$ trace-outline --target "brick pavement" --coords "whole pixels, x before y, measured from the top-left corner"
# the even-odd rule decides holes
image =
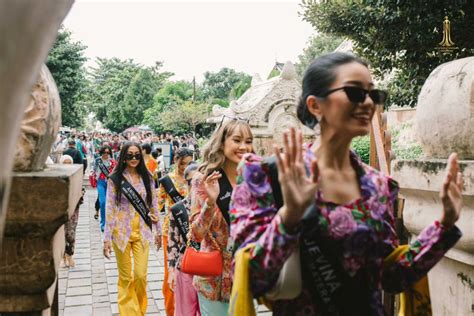
[[[75,268],[61,268],[59,272],[59,316],[86,316],[90,315],[99,316],[118,315],[117,294],[117,285],[118,271],[113,253],[110,260],[104,258],[102,250],[102,242],[100,236],[99,222],[93,218],[95,212],[94,205],[97,194],[95,190],[87,189],[84,198],[84,202],[80,209],[76,237],[76,246],[74,258],[76,264]],[[148,304],[147,315],[166,316],[164,309],[164,301],[161,289],[164,275],[163,260],[163,251],[158,252],[152,247],[150,252],[148,272]],[[260,307],[259,315],[270,315],[270,312],[266,311]]]

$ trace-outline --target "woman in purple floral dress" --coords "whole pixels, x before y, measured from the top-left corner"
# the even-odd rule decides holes
[[[425,275],[461,237],[461,233],[455,225],[460,213],[462,201],[462,179],[457,162],[457,154],[452,154],[449,159],[447,175],[440,194],[442,202],[440,219],[424,229],[411,243],[408,251],[393,264],[384,268],[383,261],[399,244],[394,227],[394,213],[398,192],[398,184],[389,177],[366,165],[350,149],[352,138],[369,134],[371,121],[377,105],[382,105],[387,96],[385,92],[376,90],[367,64],[354,55],[343,53],[333,53],[317,58],[306,70],[303,81],[303,92],[298,108],[298,117],[307,126],[313,129],[318,122],[321,128],[321,141],[318,147],[303,147],[301,132],[284,133],[284,153],[275,148],[278,181],[270,178],[270,164],[256,155],[246,155],[238,168],[237,186],[233,192],[231,237],[234,243],[234,250],[255,242],[255,247],[250,254],[249,273],[252,292],[255,298],[262,296],[274,287],[284,263],[298,246],[300,251],[302,280],[302,292],[295,298],[273,302],[273,315],[384,315],[381,291],[396,292],[404,290]],[[272,188],[280,188],[284,203],[277,203]]]

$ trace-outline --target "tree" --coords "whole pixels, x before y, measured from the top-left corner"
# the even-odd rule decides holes
[[[234,100],[238,99],[250,88],[252,80],[252,76],[243,76],[240,81],[236,83],[230,92],[229,98]]]
[[[86,114],[86,110],[81,98],[82,92],[86,89],[87,83],[84,65],[87,59],[84,55],[85,46],[80,42],[74,42],[71,37],[71,32],[64,28],[60,28],[56,40],[48,55],[46,63],[57,85],[61,101],[62,113],[62,124],[71,127],[81,127]]]
[[[233,69],[228,68],[224,67],[220,71],[215,73],[211,72],[204,72],[204,80],[202,86],[203,92],[203,96],[205,100],[211,103],[217,103],[221,101],[228,106],[230,94],[233,88],[240,83],[246,82],[251,82],[251,76],[241,72],[237,72]],[[246,92],[241,90],[238,92],[244,94],[242,93]]]
[[[178,104],[174,109],[170,109],[162,113],[161,114],[162,128],[163,126],[164,131],[171,131],[178,134],[183,133],[187,133],[191,131],[195,133],[198,125],[205,122],[207,114],[210,109],[210,104],[198,102],[194,103],[191,101],[185,101]]]
[[[182,104],[185,102],[192,101],[194,91],[192,83],[187,81],[181,80],[182,81],[168,82],[155,94],[154,99],[153,106],[147,109],[144,114],[143,122],[155,131],[159,133],[169,131],[175,131],[174,128],[183,129],[186,124],[179,124],[179,122],[171,122],[174,121],[180,121],[182,118]],[[199,87],[196,91],[196,99],[201,100],[201,93]],[[176,118],[179,112],[179,120]]]
[[[400,105],[415,106],[417,97],[424,82],[430,73],[436,67],[442,63],[472,55],[472,48],[474,41],[474,7],[470,1],[421,0],[408,3],[404,1],[381,0],[333,1],[302,0],[303,15],[305,20],[311,23],[318,31],[351,39],[354,43],[354,48],[356,53],[369,61],[376,76],[382,77],[396,68],[397,72],[389,87],[393,96],[391,102]],[[451,21],[451,35],[458,49],[448,55],[436,49],[442,37],[442,29],[444,16],[448,14]]]
[[[303,53],[298,56],[298,61],[295,66],[298,74],[302,77],[305,70],[314,59],[324,54],[332,52],[343,42],[343,38],[324,34],[316,34],[311,36],[307,43],[307,47],[303,49]]]
[[[153,99],[158,90],[162,87],[164,83],[172,74],[168,72],[160,72],[160,68],[163,64],[159,62],[152,67],[148,67],[135,63],[132,59],[122,60],[115,58],[108,59],[104,58],[97,58],[97,67],[92,69],[90,74],[92,83],[91,107],[96,114],[97,119],[105,124],[105,126],[113,131],[120,132],[128,127],[141,124],[143,120],[143,112],[153,105]]]

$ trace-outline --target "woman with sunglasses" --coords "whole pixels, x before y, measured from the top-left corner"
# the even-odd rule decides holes
[[[174,159],[175,165],[174,170],[169,173],[164,177],[159,180],[160,184],[158,191],[158,209],[165,212],[165,216],[163,222],[163,235],[164,263],[164,280],[162,290],[165,302],[165,308],[167,316],[174,316],[175,312],[174,295],[173,283],[168,281],[174,280],[174,276],[173,271],[169,269],[168,260],[169,253],[171,250],[168,246],[168,232],[170,217],[170,208],[178,201],[185,198],[190,191],[184,176],[184,172],[189,163],[193,160],[193,151],[186,148],[179,148],[174,155]],[[175,196],[170,192],[176,192]]]
[[[106,196],[107,188],[107,181],[109,176],[112,172],[116,165],[116,161],[112,157],[112,151],[111,147],[107,145],[102,145],[99,150],[99,155],[94,161],[92,175],[96,177],[97,183],[98,198],[100,211],[100,228],[102,232],[104,231],[105,223],[106,222],[105,213]]]
[[[157,198],[154,192],[152,176],[146,168],[139,143],[127,142],[122,148],[118,164],[109,179],[107,191],[106,213],[107,217],[104,236],[104,256],[109,259],[113,247],[119,272],[118,283],[118,304],[120,316],[144,316],[147,308],[147,269],[150,243],[154,242],[158,249],[161,247],[161,228],[158,218]],[[145,212],[139,213],[136,202],[132,204],[131,200],[142,200]],[[126,192],[136,192],[137,199],[129,199]]]
[[[461,234],[455,223],[459,217],[462,201],[462,180],[455,153],[449,158],[447,175],[440,194],[442,201],[440,219],[427,227],[391,265],[383,266],[384,260],[399,244],[395,231],[395,220],[398,186],[391,178],[364,164],[350,148],[352,138],[369,134],[371,121],[377,106],[385,101],[387,93],[375,89],[367,64],[354,55],[343,53],[332,53],[315,59],[304,74],[302,97],[297,110],[298,117],[307,126],[313,129],[318,122],[322,130],[319,147],[303,147],[302,133],[293,131],[284,134],[283,154],[275,147],[278,176],[269,177],[271,163],[253,155],[248,155],[239,168],[239,183],[233,195],[233,220],[231,232],[236,247],[242,247],[255,242],[255,249],[250,252],[249,275],[251,290],[254,297],[262,296],[274,288],[285,262],[296,249],[300,250],[302,290],[291,299],[273,301],[274,315],[384,315],[381,291],[398,292],[409,287],[427,273],[459,239]],[[281,199],[277,200],[279,189]]]
[[[197,289],[200,309],[203,316],[219,316],[228,315],[229,298],[232,285],[231,268],[232,250],[229,241],[230,227],[229,204],[232,193],[237,181],[237,167],[242,158],[246,154],[253,152],[253,135],[248,123],[237,118],[223,123],[213,134],[203,150],[203,162],[193,180],[191,195],[191,236],[195,242],[201,242],[201,251],[207,252],[216,250],[221,251],[223,260],[223,271],[221,275],[216,277],[208,277],[194,276],[194,287]]]

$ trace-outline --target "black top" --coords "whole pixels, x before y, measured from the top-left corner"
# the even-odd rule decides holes
[[[78,150],[74,148],[70,147],[64,151],[63,154],[64,155],[68,155],[72,157],[73,159],[73,163],[76,164],[83,164],[83,160],[82,156]]]

